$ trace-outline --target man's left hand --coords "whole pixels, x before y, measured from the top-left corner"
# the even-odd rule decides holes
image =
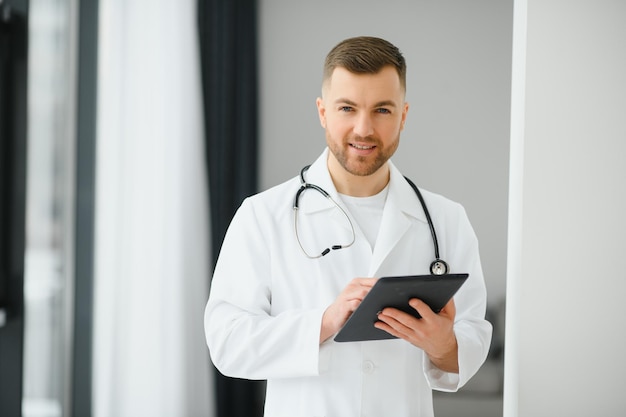
[[[418,299],[411,299],[408,304],[422,315],[420,319],[394,308],[385,308],[378,316],[379,321],[374,326],[397,337],[403,339],[420,348],[427,354],[435,366],[444,371],[458,373],[458,347],[453,328],[456,311],[454,300],[450,300],[438,314],[433,312],[427,304]]]

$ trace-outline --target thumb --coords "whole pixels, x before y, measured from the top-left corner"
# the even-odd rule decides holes
[[[453,319],[455,318],[456,312],[456,308],[454,300],[454,298],[451,298],[449,302],[443,307],[439,314],[447,316]]]

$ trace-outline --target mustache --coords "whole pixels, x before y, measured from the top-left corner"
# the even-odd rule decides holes
[[[352,135],[347,137],[347,141],[350,142],[356,142],[372,144],[378,144],[379,142],[378,138],[371,136],[362,137],[358,135]]]

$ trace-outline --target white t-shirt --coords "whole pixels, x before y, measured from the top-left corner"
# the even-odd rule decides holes
[[[358,227],[363,233],[373,251],[382,219],[384,206],[388,195],[389,186],[387,185],[382,191],[375,195],[367,197],[354,197],[343,194],[339,194],[342,200],[345,204],[352,218],[356,223],[355,228]]]

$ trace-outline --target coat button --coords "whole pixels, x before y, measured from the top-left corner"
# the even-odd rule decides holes
[[[365,374],[371,374],[374,372],[375,366],[373,362],[371,361],[367,360],[363,362],[363,364],[362,369]]]

